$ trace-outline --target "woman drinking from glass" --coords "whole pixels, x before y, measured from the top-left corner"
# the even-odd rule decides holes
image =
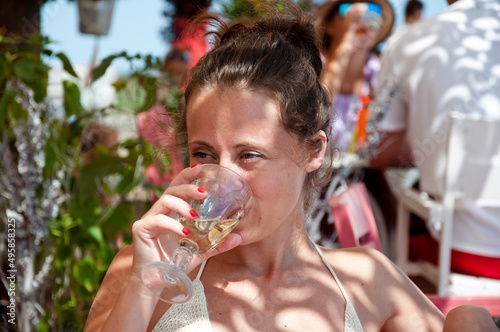
[[[320,81],[322,66],[313,20],[289,3],[288,15],[273,13],[267,18],[245,24],[227,24],[213,17],[200,18],[204,23],[208,18],[217,24],[214,47],[193,69],[185,90],[185,103],[177,128],[179,141],[188,151],[192,167],[182,170],[150,210],[133,225],[133,244],[118,253],[111,265],[90,312],[86,329],[108,331],[272,331],[280,330],[310,331],[442,331],[444,317],[419,289],[389,260],[380,252],[367,248],[327,249],[318,247],[310,240],[306,231],[306,216],[320,187],[329,181],[332,168],[333,146],[329,140],[331,99]],[[192,299],[186,303],[172,304],[157,300],[141,282],[141,269],[148,263],[159,260],[170,261],[171,250],[178,246],[177,237],[186,237],[190,233],[177,220],[167,216],[174,210],[190,221],[196,219],[185,198],[202,199],[205,191],[189,182],[200,172],[201,164],[216,164],[224,166],[239,174],[251,188],[253,196],[246,214],[231,234],[213,251],[195,256],[185,271],[196,286]]]

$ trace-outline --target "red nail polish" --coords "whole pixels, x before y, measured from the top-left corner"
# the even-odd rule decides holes
[[[209,191],[207,189],[199,187],[197,190],[201,193],[206,193]]]
[[[190,234],[190,230],[186,228],[183,228],[182,230],[183,234],[188,235]]]
[[[199,163],[197,163],[193,165],[192,164],[191,168],[195,168],[197,166],[201,164]]]
[[[195,210],[191,209],[189,212],[192,217],[197,217],[199,216],[197,212]]]

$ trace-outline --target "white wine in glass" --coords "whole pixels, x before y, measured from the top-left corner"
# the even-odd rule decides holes
[[[194,220],[188,220],[181,217],[180,221],[182,225],[190,231],[190,234],[184,238],[178,237],[178,241],[182,245],[189,247],[194,254],[201,254],[209,252],[221,243],[228,234],[236,227],[240,220],[239,218],[227,219],[202,219],[198,218]]]

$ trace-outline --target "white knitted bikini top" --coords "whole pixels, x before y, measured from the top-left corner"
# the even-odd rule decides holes
[[[189,302],[181,304],[174,304],[167,310],[158,322],[152,332],[163,332],[167,331],[186,332],[212,332],[213,330],[210,321],[207,308],[207,304],[203,286],[200,280],[206,261],[202,265],[194,282],[194,292],[193,297]],[[323,254],[319,247],[315,245],[316,248],[324,263],[332,274],[342,293],[346,301],[345,312],[345,317],[344,332],[363,332],[363,328],[356,312],[338,278]]]

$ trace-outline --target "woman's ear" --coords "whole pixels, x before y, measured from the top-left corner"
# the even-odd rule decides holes
[[[312,153],[309,159],[305,168],[306,173],[307,172],[311,172],[317,170],[322,165],[324,158],[326,150],[327,142],[327,138],[326,133],[322,130],[320,130],[316,135],[314,139],[314,140],[319,141],[320,146],[318,148],[314,153]]]

